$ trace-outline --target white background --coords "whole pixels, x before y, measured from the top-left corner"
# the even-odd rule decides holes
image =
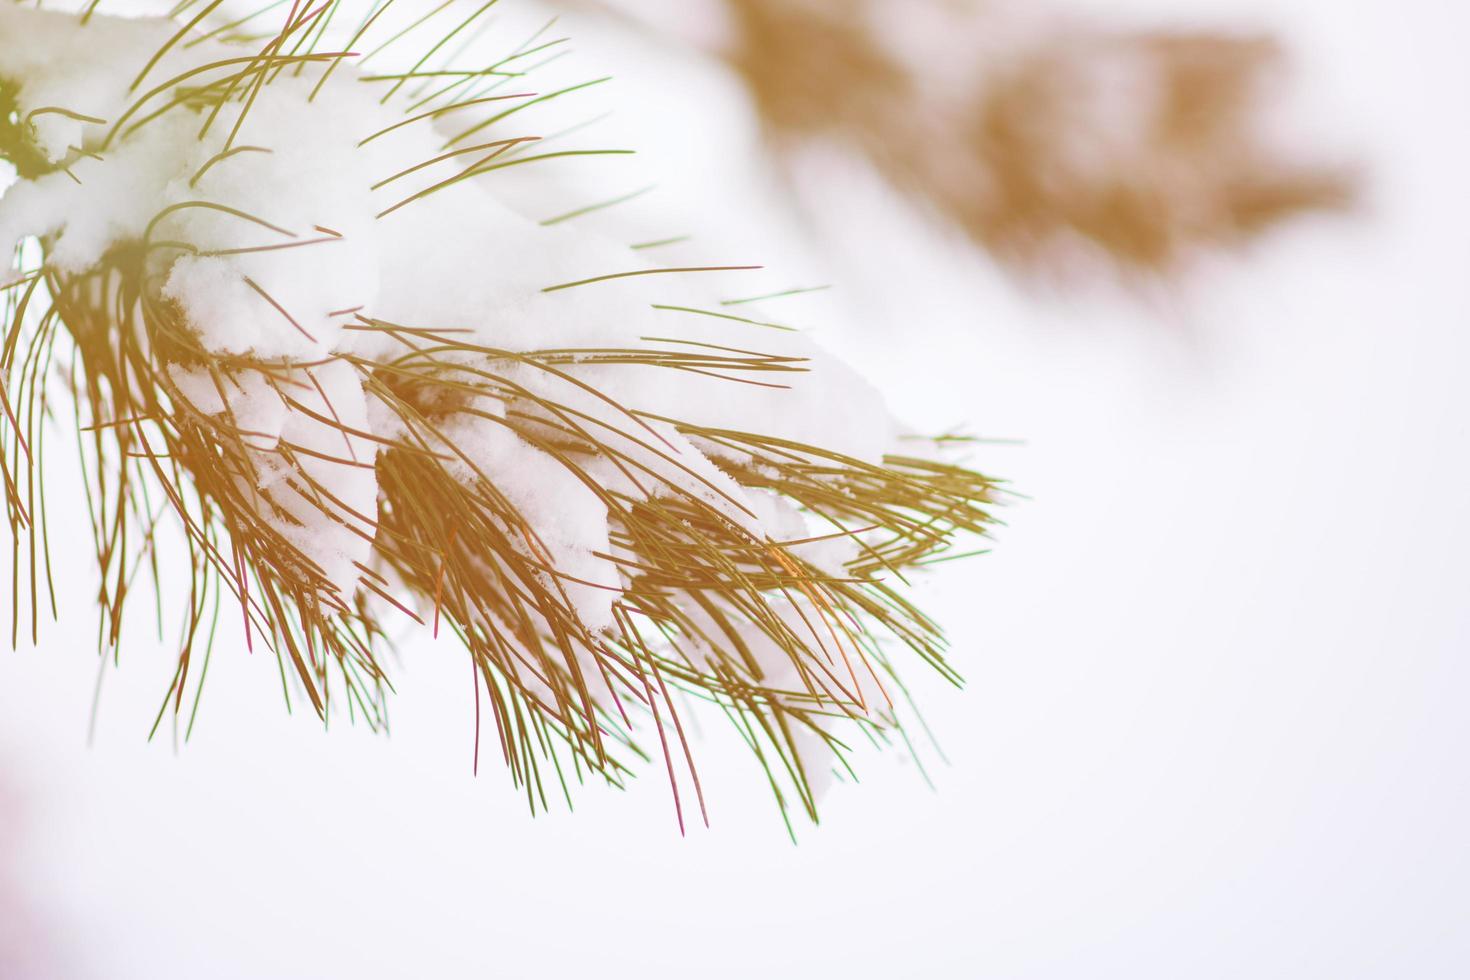
[[[223,637],[192,743],[144,742],[173,654],[142,629],[104,680],[95,744],[85,744],[96,666],[84,546],[63,557],[65,617],[32,649],[0,655],[0,773],[10,805],[2,831],[45,975],[105,978],[348,977],[1453,977],[1470,975],[1470,711],[1470,385],[1470,149],[1465,8],[1453,2],[1137,3],[1090,5],[1114,19],[1277,26],[1299,54],[1295,129],[1366,163],[1369,193],[1356,216],[1301,222],[1240,257],[1200,266],[1189,285],[1146,300],[1098,287],[1070,300],[1013,287],[981,256],[925,225],[859,175],[833,173],[804,239],[788,202],[748,170],[756,157],[736,89],[711,71],[610,36],[581,44],[579,58],[613,63],[631,107],[623,124],[653,145],[644,157],[697,227],[740,248],[767,241],[765,255],[845,288],[783,307],[883,383],[897,412],[918,426],[1026,440],[976,455],[1021,492],[987,557],[946,566],[921,588],[949,632],[967,690],[915,684],[950,765],[927,756],[937,790],[892,758],[862,758],[863,783],[830,793],[822,822],[791,846],[752,765],[712,722],[700,747],[714,823],[681,839],[656,767],[627,794],[586,786],[574,812],[532,818],[493,764],[471,778],[472,705],[467,664],[448,644],[405,649],[391,738],[284,715],[274,660]]]

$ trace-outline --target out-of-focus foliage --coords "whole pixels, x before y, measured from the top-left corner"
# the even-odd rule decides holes
[[[1345,208],[1352,199],[1353,177],[1347,169],[1303,160],[1264,137],[1264,120],[1285,60],[1279,44],[1265,36],[1116,29],[1038,10],[1032,5],[952,3],[945,0],[722,0],[725,36],[716,49],[747,85],[775,150],[784,157],[814,142],[836,143],[860,155],[912,200],[959,226],[977,243],[1014,268],[1066,277],[1078,253],[1104,257],[1118,273],[1168,275],[1200,248],[1236,245],[1303,211]]]

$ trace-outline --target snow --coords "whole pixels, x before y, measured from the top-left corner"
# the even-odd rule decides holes
[[[130,19],[95,17],[84,27],[75,15],[39,11],[13,6],[0,6],[0,60],[7,83],[21,86],[21,112],[24,117],[45,109],[63,109],[104,122],[86,122],[61,113],[47,112],[32,117],[36,144],[52,162],[62,160],[73,147],[95,145],[105,134],[108,122],[118,117],[130,99],[129,87],[153,52],[158,51],[179,28],[162,19]],[[150,77],[158,83],[203,63],[212,47],[202,45],[191,55],[177,47],[161,60]]]

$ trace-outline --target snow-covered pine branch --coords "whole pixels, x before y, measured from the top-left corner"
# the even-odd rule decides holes
[[[718,298],[740,293],[741,262],[668,270],[570,220],[549,225],[527,214],[499,173],[573,148],[540,149],[535,79],[506,68],[537,42],[514,39],[498,61],[464,66],[426,42],[394,70],[364,66],[360,55],[395,37],[386,9],[336,1],[263,15],[264,37],[206,36],[212,3],[170,19],[131,20],[0,5],[0,150],[22,177],[0,200],[0,255],[20,257],[4,293],[4,481],[14,533],[44,536],[33,468],[50,363],[70,344],[89,465],[105,636],[118,643],[125,599],[141,567],[158,568],[160,503],[184,531],[163,567],[191,582],[180,663],[169,702],[179,711],[213,602],[233,601],[252,641],[273,645],[321,714],[337,699],[374,722],[381,716],[383,623],[402,616],[461,635],[482,681],[506,762],[518,780],[541,791],[536,760],[563,745],[608,780],[621,780],[635,728],[652,724],[676,789],[694,766],[671,691],[682,689],[725,705],[769,767],[795,784],[801,807],[814,814],[808,766],[828,767],[833,724],[898,725],[889,673],[904,659],[924,659],[949,674],[938,629],[899,593],[903,571],[946,551],[957,534],[984,532],[994,485],[977,473],[909,453],[878,392],[799,333],[772,328]],[[452,10],[431,33],[453,36],[469,22]],[[32,574],[51,575],[45,549],[30,548]]]

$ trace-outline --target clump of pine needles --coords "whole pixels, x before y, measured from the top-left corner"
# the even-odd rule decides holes
[[[477,722],[482,700],[503,761],[535,809],[589,774],[620,785],[637,759],[652,757],[638,733],[652,732],[680,813],[703,796],[680,707],[689,698],[714,704],[728,716],[765,767],[782,808],[817,816],[812,767],[840,764],[851,731],[900,731],[901,660],[918,659],[955,681],[939,627],[903,596],[904,574],[951,553],[957,537],[986,533],[997,484],[964,467],[915,455],[867,461],[816,445],[659,414],[596,388],[594,371],[662,371],[703,376],[709,385],[774,385],[812,368],[802,358],[672,339],[623,348],[498,349],[453,328],[385,322],[367,308],[342,311],[349,328],[392,340],[393,355],[334,352],[320,361],[225,353],[207,346],[183,309],[161,287],[172,262],[199,249],[158,235],[116,244],[93,269],[63,271],[47,261],[48,238],[22,246],[20,275],[4,288],[0,360],[0,479],[14,544],[11,643],[59,608],[47,535],[45,437],[60,397],[75,405],[96,563],[101,647],[116,650],[132,596],[149,577],[160,597],[172,581],[188,582],[176,669],[162,713],[195,713],[220,610],[236,609],[248,643],[272,649],[290,683],[324,719],[340,709],[376,728],[386,723],[388,617],[457,634],[475,666]],[[111,133],[126,133],[181,112],[237,129],[262,90],[290,72],[327,75],[362,52],[395,0],[374,4],[341,48],[327,47],[328,25],[346,16],[347,0],[292,4],[283,24],[255,37],[266,11],[211,28],[219,2],[178,4],[179,44],[209,32],[250,46],[247,54],[139,89]],[[620,587],[579,580],[558,564],[545,534],[447,430],[465,417],[507,432],[557,463],[607,508],[610,550],[595,557],[617,568]],[[455,68],[453,40],[475,17],[443,33],[403,75],[363,76],[364,84],[404,84],[403,125],[434,114],[485,112],[463,135],[505,118],[493,86],[519,72]],[[777,540],[754,530],[724,482],[780,498],[853,548],[843,567],[817,566],[802,540]],[[343,434],[340,453],[282,440],[266,443],[228,405],[248,385],[269,389],[290,411]],[[296,535],[302,501],[372,547],[353,592],[340,589]],[[34,147],[29,120],[15,111],[17,85],[0,63],[0,152],[26,178],[59,168]],[[345,365],[395,421],[391,436],[343,422],[319,382],[320,372]],[[313,475],[312,460],[375,471],[377,510],[366,514]],[[490,153],[443,184],[479,177],[531,139],[525,134],[487,144]],[[589,624],[571,592],[579,587],[611,591],[611,626]],[[224,410],[208,409],[179,383],[180,372],[207,379]],[[718,472],[695,470],[673,440],[702,448]],[[106,163],[111,145],[76,151]],[[359,460],[353,445],[373,444],[373,462]],[[241,214],[241,224],[257,231],[265,219]],[[548,46],[539,42],[518,48],[517,59]],[[585,284],[547,283],[547,292]]]

